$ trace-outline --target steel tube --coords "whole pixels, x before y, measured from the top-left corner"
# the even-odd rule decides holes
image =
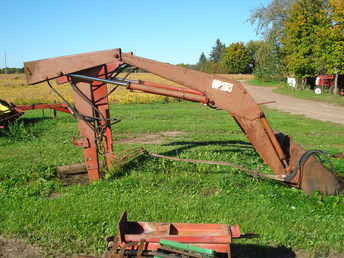
[[[154,83],[141,81],[129,80],[122,81],[105,79],[101,79],[99,78],[76,74],[70,74],[71,77],[89,81],[97,81],[126,87],[131,90],[137,90],[148,93],[166,96],[182,99],[194,102],[199,102],[205,104],[207,103],[207,98],[200,92],[193,90],[180,88],[166,85],[162,85]]]
[[[192,93],[187,93],[180,91],[175,90],[177,89],[172,89],[157,87],[144,85],[144,84],[131,83],[128,87],[128,89],[134,90],[138,90],[144,92],[153,94],[160,95],[177,98],[186,100],[194,102],[199,102],[205,104],[208,102],[206,97],[204,96],[197,95]]]
[[[95,77],[93,77],[77,74],[69,74],[72,78],[76,78],[88,81],[97,81],[112,84],[123,86],[128,86],[128,83],[131,81],[124,81],[126,82],[115,80],[103,79]]]

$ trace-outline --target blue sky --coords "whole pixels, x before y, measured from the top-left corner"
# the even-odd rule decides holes
[[[252,39],[258,39],[254,28],[247,21],[250,11],[255,8],[267,4],[270,0],[220,0],[216,1],[194,0],[185,1],[177,0],[170,1],[164,0],[121,0],[92,0],[1,0],[0,8],[1,12],[0,21],[1,30],[0,37],[0,67],[4,67],[4,53],[7,52],[7,67],[21,67],[23,62],[45,58],[113,48],[121,48],[125,51],[133,51],[136,55],[171,63],[196,63],[202,51],[208,54],[218,37],[227,45],[232,42],[241,41],[246,42]]]

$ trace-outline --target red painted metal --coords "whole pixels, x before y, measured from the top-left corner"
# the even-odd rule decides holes
[[[84,149],[84,158],[90,182],[100,179],[100,166],[98,153],[102,152],[105,159],[105,166],[110,169],[112,161],[115,156],[113,152],[113,145],[111,133],[111,129],[110,114],[107,95],[108,93],[107,85],[103,83],[94,81],[92,82],[88,82],[81,79],[73,79],[74,99],[74,104],[80,115],[77,116],[81,139],[87,139],[88,145]],[[119,61],[107,66],[99,66],[80,72],[80,74],[85,74],[100,78],[107,78],[108,73],[112,72],[118,68],[122,63]],[[58,83],[65,83],[67,79],[70,82],[70,78],[63,77]],[[85,117],[94,118],[94,121],[85,121]]]
[[[72,140],[72,142],[75,146],[84,148],[88,148],[90,147],[90,143],[88,138],[84,137],[81,137],[77,139],[78,138],[73,137]]]
[[[146,250],[154,251],[160,247],[159,241],[162,239],[183,243],[193,244],[193,245],[204,248],[211,249],[217,252],[224,253],[230,253],[230,244],[233,238],[240,238],[241,234],[239,225],[229,226],[225,224],[204,224],[182,223],[163,223],[127,221],[127,213],[124,213],[121,218],[118,224],[118,241],[117,246],[124,247],[130,242],[138,242],[143,239],[147,244]]]
[[[0,100],[0,104],[7,106],[9,109],[9,111],[0,115],[0,122],[4,124],[15,121],[17,119],[27,111],[41,109],[49,109],[61,112],[67,113],[71,113],[71,112],[67,106],[68,105],[62,104],[41,104],[23,105],[19,105],[17,106],[13,104],[10,104],[3,100]],[[5,128],[5,126],[1,124],[1,128]]]
[[[81,119],[81,116],[93,117],[94,111],[91,105],[79,94],[78,90],[88,99],[92,100],[92,85],[88,83],[80,82],[75,84],[74,93],[74,103],[75,107],[79,112],[80,114],[78,118],[78,125],[81,139],[85,139],[82,141],[86,141],[90,144],[84,146],[84,158],[86,166],[88,173],[89,181],[92,182],[100,179],[100,169],[98,157],[97,137],[96,132],[94,129],[94,124],[83,119]]]
[[[48,80],[49,79],[54,79],[71,73],[89,69],[91,68],[98,67],[103,64],[116,63],[120,60],[121,54],[120,49],[112,49],[108,50],[93,52],[87,55],[83,54],[79,54],[60,57],[55,58],[51,58],[29,62],[25,62],[25,68],[24,68],[27,80],[29,84],[33,84]]]
[[[55,110],[61,112],[67,113],[71,113],[71,112],[65,104],[33,104],[31,105],[21,105],[15,106],[15,110],[18,112],[24,112],[29,110],[44,109],[50,109]]]
[[[98,125],[101,131],[104,131],[104,133],[99,135],[102,139],[102,146],[105,159],[105,163],[108,169],[109,167],[110,169],[113,158],[114,158],[113,147],[111,132],[111,126],[109,121],[110,119],[110,114],[108,100],[106,96],[108,92],[107,85],[104,84],[100,86],[95,86],[93,82],[92,87],[94,102],[98,109],[100,113],[98,117],[101,119],[98,123]]]
[[[127,88],[130,90],[136,90],[148,93],[159,95],[167,96],[194,102],[198,102],[204,104],[208,104],[208,100],[206,96],[202,93],[197,91],[194,91],[177,87],[155,83],[142,81],[138,81],[137,83],[133,82],[130,83]]]
[[[84,70],[79,71],[78,74],[91,76],[104,79],[107,78],[108,74],[112,73],[113,72],[122,64],[123,64],[121,61],[116,59],[111,63],[106,64],[102,65],[99,65],[93,68],[89,68]],[[66,75],[59,77],[55,79],[58,84],[62,84],[71,82],[71,80],[70,76]],[[95,82],[91,83],[96,86],[98,85],[102,85],[104,83]],[[70,73],[76,72],[72,70],[72,72]]]
[[[316,77],[316,86],[330,88],[332,86],[334,86],[335,75],[320,75]]]

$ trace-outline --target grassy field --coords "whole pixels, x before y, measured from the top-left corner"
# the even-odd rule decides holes
[[[61,101],[55,93],[51,91],[51,90],[46,83],[42,83],[35,85],[27,85],[26,83],[24,74],[9,74],[11,75],[0,74],[0,98],[18,105],[21,104],[50,103],[55,103],[53,102],[61,103]],[[148,103],[172,101],[172,99],[168,99],[165,97],[149,94],[141,93],[134,93],[120,87],[115,94],[110,95],[109,100],[112,103],[122,104],[135,103]],[[129,79],[145,80],[169,85],[178,85],[175,83],[149,73],[134,73],[129,76]],[[56,85],[54,81],[51,83],[65,96],[68,101],[72,102],[73,94],[71,87],[67,84],[60,85]],[[224,76],[231,79],[240,80],[252,79],[252,75],[240,74],[225,74]]]
[[[40,111],[27,112],[18,124],[5,131],[1,131],[0,142],[0,235],[19,238],[38,245],[51,254],[62,253],[68,255],[77,253],[100,254],[105,250],[104,238],[115,233],[117,220],[122,212],[128,210],[130,220],[177,222],[191,222],[240,224],[243,233],[252,232],[259,234],[260,238],[236,240],[236,249],[240,249],[241,257],[280,257],[287,252],[305,250],[315,257],[323,257],[334,252],[344,252],[344,195],[326,197],[316,194],[308,198],[299,190],[285,187],[273,181],[253,179],[235,169],[212,165],[181,163],[147,157],[143,157],[121,171],[121,175],[89,185],[64,187],[55,175],[55,167],[83,161],[81,150],[70,144],[70,138],[77,135],[76,122],[67,114],[59,114],[58,119],[43,119]],[[247,140],[226,112],[213,110],[196,104],[182,102],[166,104],[139,104],[111,105],[111,113],[124,121],[113,127],[114,140],[160,134],[163,140],[162,144],[144,144],[145,148],[150,151],[183,158],[218,160],[228,161],[263,171],[269,171],[250,145],[246,144]],[[335,153],[344,150],[344,130],[343,126],[316,121],[297,116],[266,110],[273,127],[291,135],[308,149],[320,149]],[[116,151],[143,145],[138,142],[133,144],[123,141],[114,145]],[[344,172],[343,161],[333,159],[335,170]],[[170,131],[178,132],[177,137],[165,136]]]

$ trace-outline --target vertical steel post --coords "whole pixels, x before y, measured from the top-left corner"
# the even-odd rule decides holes
[[[114,157],[112,142],[111,128],[110,115],[108,100],[107,93],[108,93],[107,84],[98,85],[95,82],[92,86],[92,91],[94,100],[94,104],[97,108],[100,113],[98,116],[99,120],[98,124],[99,128],[103,133],[98,136],[102,138],[102,147],[105,159],[105,166],[110,169],[112,161]]]
[[[97,144],[96,143],[96,133],[94,129],[90,124],[90,123],[78,117],[78,126],[80,133],[80,140],[78,145],[84,148],[84,158],[88,174],[89,180],[91,182],[95,181],[100,179],[100,175]],[[82,116],[94,117],[94,111],[92,106],[74,89],[74,103],[76,108]],[[83,95],[92,101],[93,100],[92,87],[91,83],[77,82],[75,85]]]

